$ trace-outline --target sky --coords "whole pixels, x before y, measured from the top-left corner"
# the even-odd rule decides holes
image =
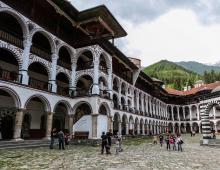
[[[128,34],[126,37],[115,40],[116,45],[126,56],[138,58],[142,60],[142,66],[147,66],[164,59],[175,62],[180,61],[195,61],[203,63],[213,64],[220,61],[220,0],[70,0],[71,2],[79,11],[99,5],[105,4],[123,27]]]

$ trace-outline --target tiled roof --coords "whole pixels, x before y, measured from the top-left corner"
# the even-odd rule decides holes
[[[168,88],[165,89],[169,94],[178,95],[184,96],[188,95],[195,94],[200,91],[205,90],[212,90],[217,87],[220,86],[220,82],[215,82],[215,83],[200,85],[202,86],[195,88],[190,89],[192,90],[185,91],[181,91],[166,87]]]

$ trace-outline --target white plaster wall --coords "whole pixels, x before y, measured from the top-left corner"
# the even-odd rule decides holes
[[[97,131],[97,138],[101,138],[101,136],[102,132],[106,132],[104,133],[108,132],[107,126],[108,124],[108,117],[105,115],[99,115],[97,118],[97,126],[98,124]]]
[[[82,117],[73,125],[73,132],[75,131],[88,132],[89,130],[89,138],[93,137],[92,136],[92,119],[91,115],[86,115]]]

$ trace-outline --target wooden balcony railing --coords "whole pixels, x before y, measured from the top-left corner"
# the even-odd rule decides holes
[[[65,87],[57,86],[57,94],[64,96],[70,96],[71,92],[70,94],[70,91],[68,87]]]
[[[38,56],[43,58],[48,61],[51,61],[51,54],[50,54],[45,50],[40,47],[37,46],[33,44],[31,47],[31,48],[30,52]]]
[[[85,62],[82,64],[77,64],[77,68],[76,71],[89,69],[92,68],[93,68],[94,64],[93,66],[93,61],[91,60],[92,61]]]
[[[18,47],[23,49],[23,42],[22,38],[18,38],[20,37],[18,36],[14,33],[10,33],[3,28],[1,26],[0,31],[0,39],[4,40],[5,41]]]
[[[20,83],[22,82],[22,75],[17,73],[13,71],[12,73],[12,71],[4,70],[5,69],[0,69],[0,79],[7,81],[10,81]]]
[[[52,89],[52,84],[50,84],[50,83],[35,79],[30,77],[29,80],[29,86],[37,89],[47,91],[51,91]]]

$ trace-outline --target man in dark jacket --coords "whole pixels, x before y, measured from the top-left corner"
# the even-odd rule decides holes
[[[62,130],[60,130],[57,135],[58,136],[59,144],[59,148],[60,150],[62,146],[63,151],[65,149],[64,146],[64,134]]]
[[[57,136],[57,131],[55,127],[51,132],[51,138],[50,145],[50,149],[53,149],[54,141]]]
[[[108,145],[107,143],[107,154],[111,154],[110,150],[111,148],[111,142],[112,144],[111,139],[112,133],[110,131],[106,133]]]
[[[104,152],[104,148],[106,151],[106,155],[108,153],[107,144],[107,135],[106,137],[105,132],[102,132],[101,139],[102,139],[101,148],[101,154],[105,153]]]

